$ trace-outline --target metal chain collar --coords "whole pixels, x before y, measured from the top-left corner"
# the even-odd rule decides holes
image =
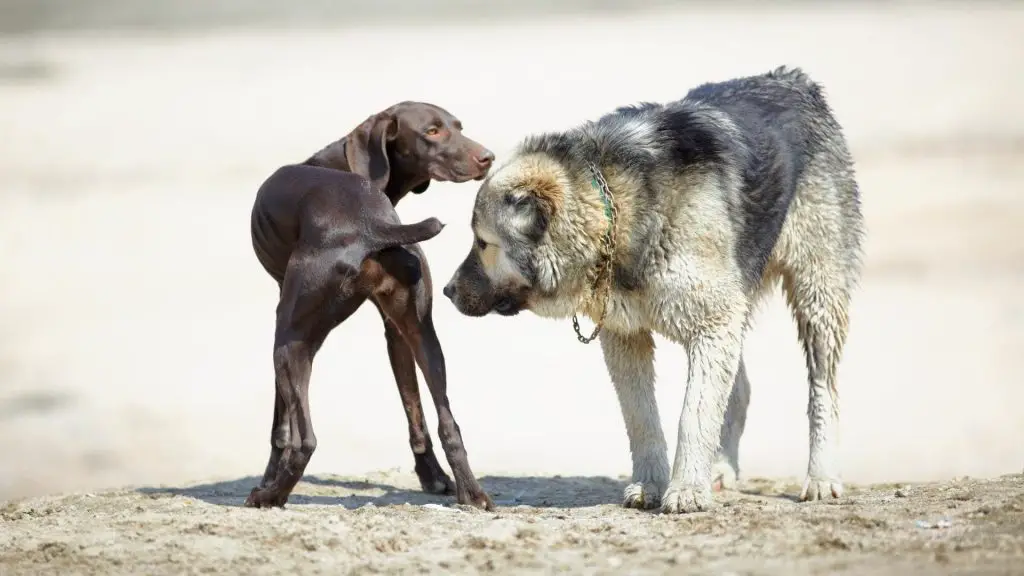
[[[588,167],[592,175],[591,184],[594,189],[598,190],[604,207],[605,215],[609,221],[609,228],[601,243],[602,251],[597,265],[594,271],[591,298],[601,296],[600,308],[601,312],[590,337],[583,336],[580,330],[578,319],[575,313],[572,318],[572,322],[578,341],[584,344],[588,344],[596,339],[602,329],[607,313],[608,302],[611,295],[614,266],[613,261],[616,248],[616,236],[617,212],[608,183],[599,169],[594,163],[588,161]]]

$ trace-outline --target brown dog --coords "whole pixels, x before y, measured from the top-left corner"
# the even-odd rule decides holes
[[[434,217],[412,225],[402,225],[393,206],[409,192],[422,193],[432,180],[459,182],[485,178],[495,156],[487,149],[463,135],[461,123],[447,111],[429,104],[403,101],[371,117],[345,137],[325,147],[302,164],[281,167],[263,183],[256,196],[251,219],[252,244],[262,266],[278,283],[280,291],[273,356],[276,384],[270,458],[261,484],[248,495],[246,506],[284,506],[318,444],[310,420],[308,388],[313,358],[329,333],[369,299],[382,315],[389,358],[408,420],[415,470],[425,492],[456,493],[458,502],[492,510],[493,504],[471,471],[459,429],[448,406],[445,360],[431,320],[432,284],[425,256],[416,244],[436,236],[444,226]],[[424,374],[438,414],[440,440],[455,478],[454,484],[441,468],[425,426],[416,373],[417,364]]]

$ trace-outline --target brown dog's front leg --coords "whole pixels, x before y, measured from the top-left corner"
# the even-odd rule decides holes
[[[416,372],[415,358],[396,326],[383,313],[378,304],[385,326],[385,333],[388,355],[406,416],[408,421],[410,446],[414,456],[415,470],[422,488],[425,492],[437,494],[455,494],[455,485],[442,468],[436,457],[429,432],[426,428]]]

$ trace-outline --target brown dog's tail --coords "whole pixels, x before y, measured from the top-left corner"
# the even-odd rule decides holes
[[[436,217],[431,217],[414,224],[386,224],[375,230],[376,242],[375,250],[382,250],[388,248],[424,242],[438,235],[445,226]]]

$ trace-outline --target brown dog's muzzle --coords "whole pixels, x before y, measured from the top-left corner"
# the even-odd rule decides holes
[[[458,183],[466,182],[470,180],[483,180],[487,175],[495,159],[494,153],[478,143],[461,135],[453,144],[451,153],[445,155],[449,159],[433,166],[431,172],[431,177],[436,180],[447,181]]]
[[[495,157],[494,153],[484,147],[480,146],[478,150],[471,154],[472,159],[478,169],[478,174],[474,179],[478,181],[483,180],[487,175],[493,164]]]

